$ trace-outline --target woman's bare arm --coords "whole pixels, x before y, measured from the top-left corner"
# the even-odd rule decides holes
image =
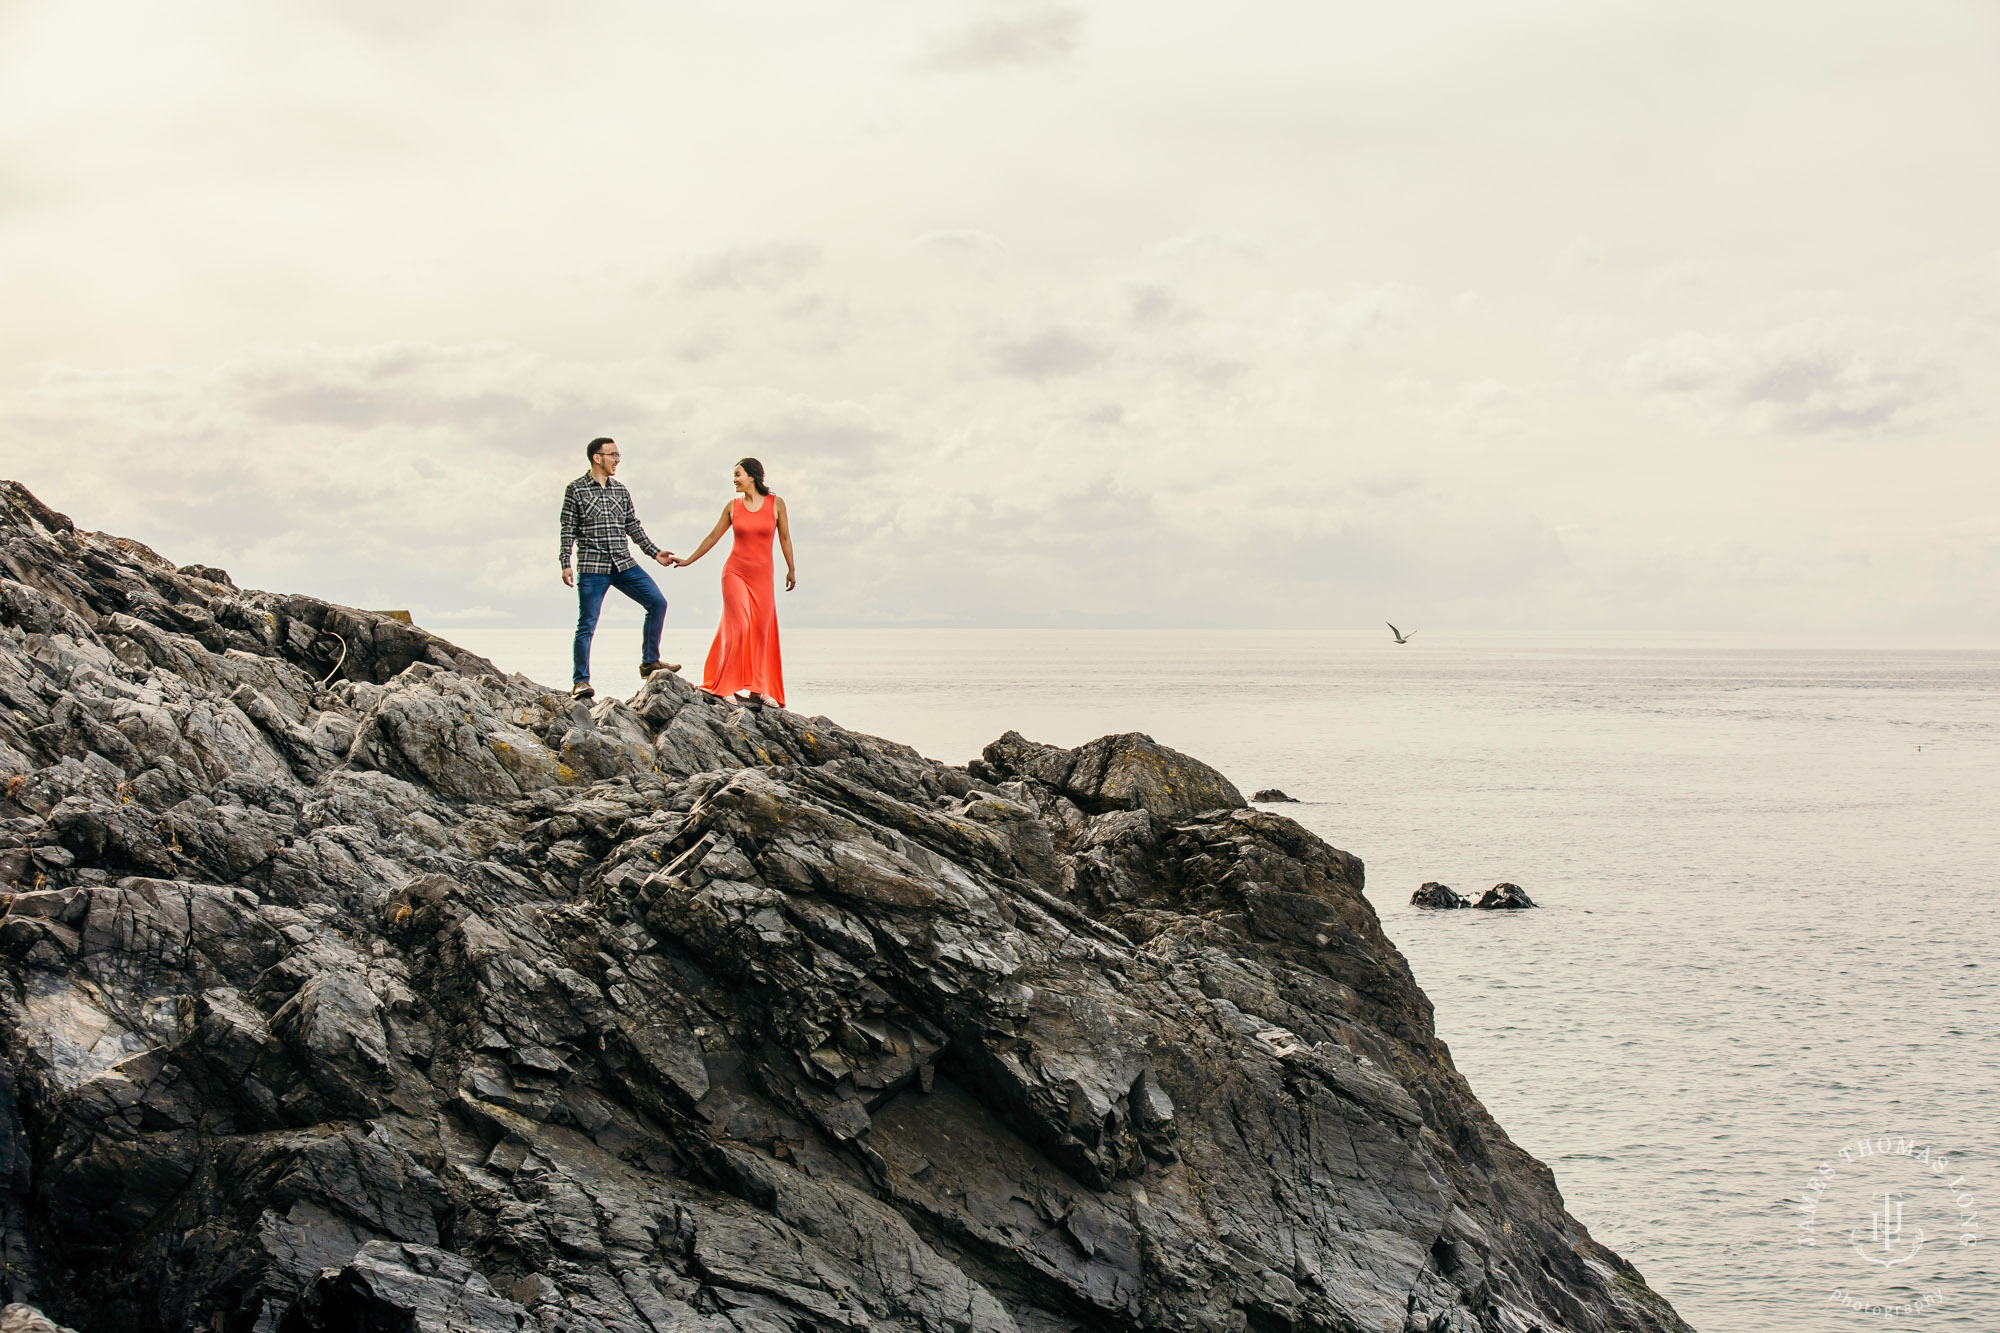
[[[786,591],[792,591],[796,585],[796,567],[788,520],[788,512],[783,498],[773,497],[776,502],[776,510],[775,517],[779,541],[787,566]]]
[[[709,551],[731,525],[731,514],[730,507],[726,505],[717,523],[695,551],[687,557],[681,558],[675,563],[683,567],[693,564]]]

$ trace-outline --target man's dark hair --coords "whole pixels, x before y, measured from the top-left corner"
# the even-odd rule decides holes
[[[604,446],[616,443],[609,437],[600,437],[590,441],[586,447],[587,459],[594,464],[597,456]]]

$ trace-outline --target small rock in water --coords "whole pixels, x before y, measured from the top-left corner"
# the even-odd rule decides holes
[[[1411,905],[1423,908],[1446,909],[1464,908],[1471,906],[1470,901],[1443,884],[1434,881],[1425,883],[1412,895]]]
[[[1279,789],[1271,788],[1258,791],[1252,797],[1253,802],[1264,803],[1299,803],[1297,799],[1290,796]]]
[[[1537,906],[1521,887],[1511,883],[1501,882],[1484,893],[1474,906],[1483,909],[1523,909]]]

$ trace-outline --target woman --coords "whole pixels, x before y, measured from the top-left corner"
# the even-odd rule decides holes
[[[771,539],[775,531],[787,565],[786,591],[795,589],[796,572],[785,501],[768,490],[762,463],[753,457],[738,461],[732,474],[737,497],[725,508],[714,528],[692,554],[675,562],[680,567],[690,566],[708,552],[726,531],[733,531],[732,550],[722,572],[723,607],[718,630],[705,665],[702,690],[720,697],[739,697],[754,706],[785,704],[773,582]]]

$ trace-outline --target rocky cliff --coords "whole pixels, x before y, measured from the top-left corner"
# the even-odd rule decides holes
[[[656,675],[636,698],[582,707],[411,626],[305,597],[241,591],[217,568],[173,565],[135,542],[87,532],[9,482],[0,494],[0,1176],[5,1212],[5,1293],[82,1330],[711,1330],[722,1333],[1356,1330],[1677,1330],[1685,1327],[1630,1267],[1566,1215],[1549,1171],[1507,1140],[1453,1068],[1424,998],[1363,894],[1362,864],[1280,815],[1252,810],[1215,770],[1132,734],[1060,751],[1008,734],[963,768],[790,711],[741,711]]]

